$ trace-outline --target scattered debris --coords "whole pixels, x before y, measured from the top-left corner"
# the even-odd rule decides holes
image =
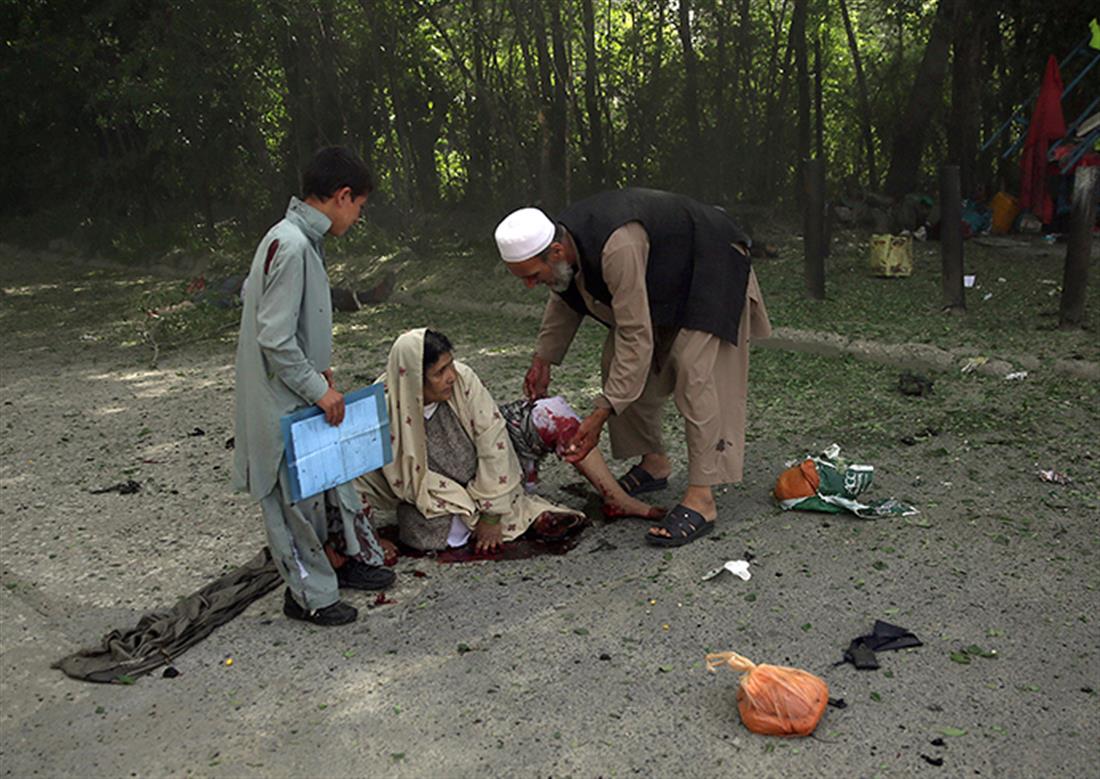
[[[617,546],[604,539],[600,539],[588,553],[596,553],[616,550]]]
[[[196,437],[205,435],[205,431],[199,427],[195,427],[192,431],[188,433],[188,437]]]
[[[141,484],[131,479],[125,482],[121,482],[111,486],[95,490],[89,490],[90,494],[103,494],[111,492],[116,492],[121,495],[134,494],[141,490]]]
[[[799,510],[832,513],[849,512],[866,519],[917,515],[916,507],[892,498],[864,502],[856,499],[873,484],[874,466],[867,464],[847,463],[840,456],[840,446],[833,444],[817,456],[808,456],[802,461],[795,460],[788,463],[788,468],[779,475],[773,491],[774,496],[784,510]]]
[[[964,275],[963,279],[965,288],[974,288],[976,284],[976,275]]]
[[[227,439],[224,446],[226,450],[233,450],[235,447],[235,436]]]
[[[1027,378],[1029,374],[1027,370],[1009,373],[1005,375],[1004,378],[1007,381],[1021,380]]]
[[[973,657],[988,658],[986,659],[996,658],[997,654],[996,650],[985,650],[980,645],[972,644],[957,651],[950,652],[949,656],[952,661],[961,664],[970,664]]]
[[[1016,226],[1017,232],[1023,235],[1028,235],[1039,234],[1042,229],[1042,222],[1038,217],[1031,213],[1025,212],[1020,215],[1017,221]]]
[[[180,671],[173,666],[169,666],[164,669],[162,674],[163,678],[175,678],[180,676]]]
[[[751,574],[749,570],[749,561],[743,560],[733,560],[725,562],[722,567],[709,571],[701,577],[701,581],[707,581],[718,576],[724,571],[727,571],[747,582],[751,578]]]
[[[922,642],[910,630],[876,619],[871,633],[853,639],[844,653],[843,659],[834,665],[841,665],[849,661],[859,670],[874,670],[880,667],[876,657],[876,652],[900,650],[898,649],[923,646]]]
[[[899,375],[898,384],[898,388],[901,393],[908,396],[923,396],[931,394],[933,391],[934,381],[921,374],[917,374],[906,371]]]
[[[839,709],[843,709],[847,708],[848,703],[842,698],[831,698],[831,696],[828,700],[828,705],[835,708]]]
[[[384,592],[380,592],[376,597],[372,605],[375,607],[385,605],[394,604],[398,601],[388,598]]]
[[[944,761],[943,757],[933,757],[926,755],[922,753],[920,756],[926,762],[931,765],[939,767],[943,765]]]
[[[968,374],[973,372],[978,368],[986,364],[989,360],[989,358],[984,356],[977,356],[967,359],[964,363],[961,369],[962,374]]]
[[[828,686],[823,679],[803,670],[789,667],[755,663],[735,652],[707,653],[706,662],[708,671],[714,672],[718,667],[725,666],[742,673],[737,697],[739,713],[743,724],[751,731],[765,735],[792,736],[806,736],[811,734],[817,726],[829,701]]]
[[[1038,473],[1040,479],[1045,482],[1063,485],[1069,485],[1073,480],[1069,476],[1053,469],[1041,470]]]
[[[870,245],[870,267],[873,275],[891,278],[905,278],[911,276],[913,266],[911,237],[907,231],[900,235],[882,234],[872,234]]]
[[[929,426],[926,426],[924,429],[913,434],[904,436],[898,441],[905,445],[912,446],[918,443],[939,435],[940,429]],[[918,483],[913,486],[919,486]]]

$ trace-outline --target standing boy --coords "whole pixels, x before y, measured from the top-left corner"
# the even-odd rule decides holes
[[[344,396],[334,388],[332,373],[332,312],[329,282],[323,259],[323,236],[341,236],[356,222],[373,187],[369,170],[359,158],[342,146],[318,150],[302,174],[302,200],[292,196],[285,218],[272,227],[258,245],[246,283],[236,363],[236,404],[235,485],[260,501],[271,555],[286,585],[284,612],[288,617],[323,625],[345,624],[356,620],[358,610],[339,600],[338,588],[383,589],[394,581],[394,571],[382,566],[383,554],[353,486],[345,484],[292,504],[279,419],[311,403],[321,407],[329,424],[340,425],[344,416]],[[330,559],[341,563],[335,570]]]

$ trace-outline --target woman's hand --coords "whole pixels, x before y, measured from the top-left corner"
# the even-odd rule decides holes
[[[488,523],[483,520],[478,522],[475,528],[475,552],[480,553],[486,553],[498,551],[501,547],[502,541],[502,527],[499,521],[494,523]]]

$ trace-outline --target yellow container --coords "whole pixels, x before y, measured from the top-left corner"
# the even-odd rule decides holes
[[[992,221],[991,232],[995,234],[1005,234],[1011,232],[1012,226],[1020,210],[1017,199],[1005,192],[1000,191],[991,198],[989,205],[992,215]]]
[[[898,236],[886,234],[872,235],[870,247],[870,264],[872,273],[878,276],[908,278],[912,273],[912,240],[910,236]]]

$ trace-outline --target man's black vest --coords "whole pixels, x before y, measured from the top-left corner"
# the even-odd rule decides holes
[[[738,328],[745,302],[751,259],[732,246],[736,243],[748,246],[749,238],[725,211],[677,194],[650,189],[630,188],[601,193],[572,204],[556,220],[567,228],[575,243],[586,289],[594,299],[610,305],[611,294],[602,275],[602,251],[613,231],[633,220],[641,223],[648,234],[650,245],[646,274],[646,285],[653,327],[692,328],[710,333],[737,344]],[[561,296],[578,313],[591,315],[574,281]]]

